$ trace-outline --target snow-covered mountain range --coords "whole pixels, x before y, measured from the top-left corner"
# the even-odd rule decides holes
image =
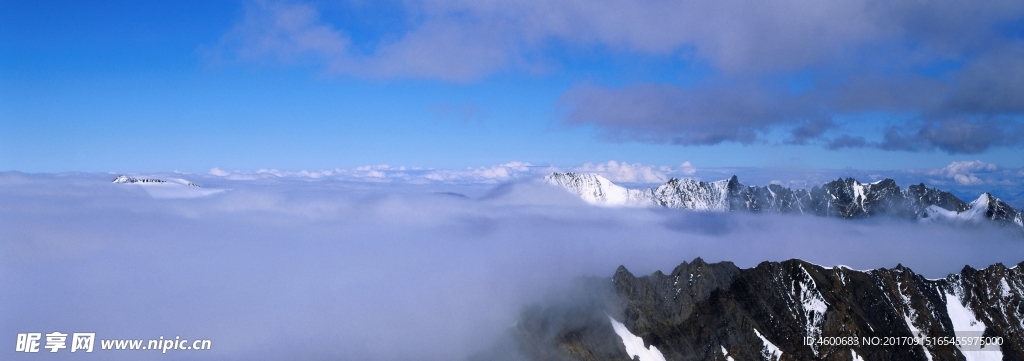
[[[861,271],[841,266],[825,267],[802,261],[766,262],[744,270],[729,262],[709,264],[699,258],[682,263],[667,275],[659,271],[638,278],[621,265],[612,278],[602,277],[585,280],[587,293],[578,299],[527,308],[509,334],[509,340],[493,354],[484,353],[477,359],[584,360],[826,360],[1019,360],[1024,358],[1024,268],[1024,262],[1010,268],[999,263],[980,270],[967,266],[959,273],[939,279],[927,279],[902,266]],[[953,337],[973,337],[960,341],[997,340],[1000,345],[954,344]]]
[[[792,189],[774,184],[763,186],[748,186],[741,184],[735,176],[727,180],[708,182],[689,179],[672,179],[654,189],[630,189],[617,185],[600,175],[567,172],[551,174],[545,177],[545,182],[562,187],[593,204],[614,206],[661,207],[707,211],[737,211],[808,214],[844,218],[861,218],[879,215],[885,215],[931,222],[979,223],[991,221],[1024,229],[1024,214],[987,192],[968,204],[950,193],[918,184],[902,189],[890,178],[871,183],[862,183],[852,178],[840,179],[809,189]]]

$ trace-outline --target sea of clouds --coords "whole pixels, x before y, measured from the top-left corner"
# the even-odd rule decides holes
[[[983,267],[998,262],[1010,265],[1024,261],[1024,238],[996,227],[958,228],[891,219],[843,220],[809,216],[700,213],[678,210],[593,207],[562,190],[527,176],[495,183],[364,182],[324,177],[230,177],[230,173],[215,175],[170,175],[199,183],[205,192],[198,196],[186,185],[178,185],[181,193],[147,191],[149,185],[113,184],[109,174],[27,174],[11,172],[0,175],[0,328],[12,348],[17,332],[95,332],[98,339],[151,339],[160,338],[212,339],[212,351],[100,351],[91,353],[21,354],[3,351],[14,359],[159,360],[293,360],[298,359],[457,360],[485,349],[515,322],[521,309],[585,276],[610,277],[620,264],[638,275],[670,270],[681,262],[700,257],[710,262],[731,261],[741,267],[796,258],[828,266],[843,264],[860,270],[903,264],[932,279],[959,271],[965,265]]]

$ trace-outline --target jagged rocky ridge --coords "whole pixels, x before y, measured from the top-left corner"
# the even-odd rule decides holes
[[[136,184],[144,184],[151,183],[149,184],[169,183],[168,181],[160,179],[154,178],[136,178],[123,175],[120,175],[114,179],[111,183]],[[173,183],[177,183],[194,187],[200,187],[199,185],[192,182],[181,179],[173,179]]]
[[[792,213],[844,218],[860,218],[883,215],[926,221],[940,221],[974,223],[990,220],[1003,225],[1011,225],[1024,230],[1024,214],[988,193],[984,193],[975,201],[967,203],[948,192],[926,187],[923,183],[902,189],[891,178],[871,183],[861,183],[852,178],[840,179],[809,189],[792,189],[774,184],[763,186],[748,186],[740,184],[736,175],[727,180],[711,182],[673,178],[657,188],[640,190],[622,187],[597,174],[568,173],[551,173],[545,179],[548,183],[560,186],[594,204],[676,208],[706,211],[744,211],[788,214]]]
[[[681,264],[667,275],[659,271],[638,278],[621,266],[612,278],[586,279],[588,298],[528,308],[502,345],[473,359],[512,360],[600,360],[659,359],[671,360],[1022,360],[1024,352],[1024,262],[1009,269],[999,263],[980,270],[965,266],[961,272],[942,279],[929,280],[905,267],[860,271],[840,266],[828,268],[798,260],[762,263],[751,269],[741,269],[729,262],[709,264],[699,259]],[[871,338],[965,336],[1002,337],[1003,343],[997,351],[992,345],[982,349],[947,345],[806,345],[805,337]],[[624,341],[632,336],[641,338],[643,344],[628,351]],[[640,347],[649,355],[637,355]],[[616,322],[625,327],[617,330]]]

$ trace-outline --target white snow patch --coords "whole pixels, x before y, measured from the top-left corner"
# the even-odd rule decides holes
[[[801,264],[800,268],[803,278],[793,285],[792,293],[797,296],[800,300],[805,319],[805,323],[806,337],[820,338],[821,334],[821,325],[828,307],[828,304],[817,289],[816,284],[807,270]],[[817,348],[812,345],[812,350],[817,356]],[[799,284],[799,290],[797,290],[797,284]]]
[[[1001,278],[1000,281],[1001,295],[1003,299],[1007,299],[1012,296],[1011,295],[1011,289],[1007,282],[1005,278]]]
[[[969,208],[961,212],[950,211],[935,205],[928,206],[918,215],[918,221],[923,222],[943,222],[957,224],[977,224],[987,219],[986,214],[989,208],[990,194],[985,192],[977,199],[969,204]]]
[[[622,340],[627,352],[630,358],[639,357],[639,361],[665,361],[666,359],[658,349],[653,345],[648,348],[644,346],[644,342],[642,338],[634,335],[621,323],[609,316],[611,322],[614,330]]]
[[[964,306],[956,295],[952,293],[946,292],[946,299],[947,313],[954,327],[954,331],[974,331],[983,332],[986,328],[984,324],[977,320],[973,312]]]
[[[721,345],[721,351],[724,358],[728,361],[734,361],[734,358],[730,356],[729,356],[728,352],[723,345],[722,347]]]
[[[898,288],[899,294],[907,311],[903,316],[908,328],[915,337],[923,337],[926,335],[913,324],[913,319],[917,318],[916,311],[911,307],[910,302],[911,302],[910,297],[904,294],[901,288]],[[925,355],[928,360],[933,360],[929,351],[924,345],[921,345]]]
[[[916,318],[916,312],[911,306],[911,300],[909,296],[903,293],[902,287],[897,289],[901,298],[906,311],[903,315],[906,325],[907,323],[908,328],[915,337],[920,337],[924,336],[922,331],[916,327],[913,323],[913,319]]]
[[[763,346],[761,352],[763,358],[770,361],[777,360],[781,359],[782,351],[778,347],[768,340],[755,329],[754,330],[755,334],[761,339]]]
[[[863,273],[868,273],[866,272],[874,271],[869,269],[867,270],[862,270],[854,269],[846,265],[838,265],[834,266],[836,267],[847,270],[852,271]]]
[[[866,191],[865,187],[860,183],[854,180],[852,187],[854,194],[854,202],[859,204],[862,210],[866,211],[865,203],[866,199]]]
[[[964,306],[959,297],[952,293],[945,292],[947,313],[953,325],[954,332],[959,336],[963,332],[971,332],[968,336],[978,336],[985,331],[986,327],[982,322],[978,321],[973,311]],[[996,350],[970,350],[966,351],[959,347],[967,361],[1002,361],[1002,353],[996,345]]]
[[[926,348],[925,349],[923,345],[922,348],[924,348],[924,354],[926,357],[927,361],[933,361],[933,358],[930,351]]]
[[[864,359],[857,354],[852,348],[851,351],[853,361],[864,361]]]

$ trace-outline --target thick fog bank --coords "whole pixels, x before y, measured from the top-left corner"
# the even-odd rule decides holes
[[[760,262],[799,258],[826,266],[842,264],[859,269],[904,265],[928,277],[942,277],[969,264],[976,267],[1024,262],[1024,238],[997,228],[958,228],[887,219],[853,221],[805,216],[694,213],[685,211],[594,207],[557,188],[530,181],[501,185],[486,191],[477,186],[379,185],[325,181],[220,181],[203,187],[225,191],[199,197],[157,198],[142,185],[110,183],[107,175],[32,175],[0,173],[0,334],[14,344],[14,334],[28,332],[96,332],[98,339],[154,339],[162,336],[212,340],[213,351],[100,351],[87,354],[61,352],[11,356],[29,359],[72,358],[86,360],[296,359],[457,360],[485,349],[514,323],[523,307],[583,276],[610,277],[620,263],[638,275],[667,270],[699,256],[710,262],[727,260],[748,268]]]

